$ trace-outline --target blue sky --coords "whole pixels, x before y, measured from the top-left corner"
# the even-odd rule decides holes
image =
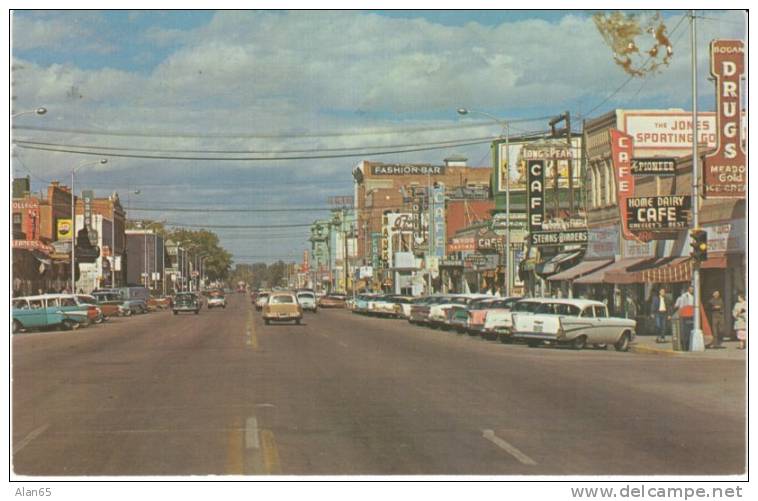
[[[510,119],[536,118],[519,126],[525,131],[545,128],[545,118],[569,109],[575,117],[596,116],[617,107],[634,108],[689,107],[689,29],[681,11],[662,13],[675,50],[671,65],[648,78],[631,80],[612,62],[612,51],[606,46],[586,11],[307,11],[293,12],[277,11],[14,11],[12,24],[13,92],[16,111],[45,105],[50,111],[43,118],[28,114],[14,121],[17,126],[53,128],[58,132],[16,129],[15,138],[49,143],[185,151],[232,150],[272,151],[338,149],[427,142],[497,135],[500,127],[479,117],[460,118],[454,111],[462,106]],[[324,207],[327,196],[350,194],[352,169],[360,159],[438,163],[453,152],[468,156],[470,164],[489,164],[488,145],[385,156],[258,162],[152,160],[112,157],[105,168],[82,170],[82,184],[102,196],[117,191],[134,206],[197,207]],[[306,245],[307,229],[281,230],[275,241],[251,236],[261,233],[218,229],[223,244],[243,262],[256,259],[241,256],[299,256]],[[713,89],[708,80],[708,41],[713,38],[744,37],[744,16],[734,12],[707,12],[699,24],[700,108],[714,109]],[[71,167],[90,158],[82,155],[14,148],[14,175],[31,174],[35,190],[51,179],[66,179]],[[301,224],[318,216],[310,213],[247,214],[135,213],[129,214],[194,224]],[[222,137],[233,133],[247,137]],[[149,131],[154,137],[135,134]]]

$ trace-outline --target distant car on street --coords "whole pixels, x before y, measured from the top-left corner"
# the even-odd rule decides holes
[[[210,295],[207,300],[207,305],[208,309],[216,307],[221,307],[225,309],[226,307],[226,302],[225,295],[219,291],[220,292],[215,292]]]
[[[290,292],[272,292],[263,308],[263,316],[265,324],[269,325],[271,321],[293,321],[299,325],[303,316],[303,311],[302,307],[298,302],[296,295]]]
[[[318,306],[322,308],[345,308],[346,304],[346,297],[342,295],[333,294],[329,294],[321,297],[318,302]]]
[[[303,310],[310,311],[317,314],[317,305],[315,295],[313,292],[307,291],[298,291],[296,295],[297,299]]]
[[[172,310],[174,315],[176,315],[180,312],[193,312],[198,315],[201,305],[200,300],[195,293],[187,292],[181,292],[176,295],[172,304]]]
[[[259,291],[255,297],[254,301],[256,310],[260,312],[267,303],[270,293],[263,291]]]

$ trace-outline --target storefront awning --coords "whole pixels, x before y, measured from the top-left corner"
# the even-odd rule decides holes
[[[614,262],[610,259],[602,260],[583,261],[573,267],[567,269],[549,277],[549,281],[571,281],[605,267]]]
[[[693,263],[690,257],[668,257],[666,258],[659,258],[628,270],[625,276],[625,282],[615,282],[618,283],[673,283],[688,282],[692,280],[692,275]]]
[[[576,251],[574,252],[560,253],[537,266],[536,273],[544,277],[555,274],[560,271],[560,268],[567,265],[581,255],[583,251]]]
[[[615,262],[606,267],[600,269],[574,280],[573,284],[590,284],[613,283],[635,283],[633,282],[621,281],[615,282],[610,279],[609,274],[615,278],[623,277],[627,269],[633,266],[652,260],[654,258],[644,257],[642,258],[626,258]]]

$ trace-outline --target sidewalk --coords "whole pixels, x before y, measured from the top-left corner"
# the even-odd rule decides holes
[[[691,358],[701,358],[731,360],[746,360],[747,349],[743,350],[738,350],[739,341],[733,340],[723,341],[724,349],[707,349],[702,352],[692,352],[674,351],[672,347],[671,336],[667,336],[667,343],[656,343],[656,335],[637,335],[634,341],[630,346],[629,352]]]

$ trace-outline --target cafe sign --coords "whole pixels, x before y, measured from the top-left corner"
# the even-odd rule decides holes
[[[626,239],[636,239],[635,235],[632,234],[628,219],[628,213],[625,209],[627,199],[634,195],[635,185],[635,179],[632,173],[631,164],[633,145],[633,141],[631,136],[615,129],[610,129],[612,161],[616,177],[617,193],[621,222],[622,236]]]
[[[672,195],[670,196],[632,197],[626,199],[626,210],[629,230],[636,233],[683,230],[688,228],[691,205],[691,197],[683,195]],[[640,239],[645,240],[652,238],[641,234]]]
[[[528,177],[528,187],[527,191],[528,199],[527,203],[528,219],[528,228],[530,233],[542,230],[542,226],[544,221],[544,198],[545,170],[545,161],[537,159],[527,161]]]
[[[712,40],[711,45],[711,73],[716,81],[717,107],[717,150],[704,159],[704,195],[708,198],[745,198],[747,168],[746,157],[743,147],[741,120],[741,81],[744,76],[744,44],[742,40]]]

